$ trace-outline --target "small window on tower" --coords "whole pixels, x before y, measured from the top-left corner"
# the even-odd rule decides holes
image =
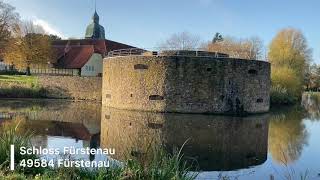
[[[249,69],[251,70],[248,70],[248,73],[253,75],[257,75],[258,74],[257,70],[253,69]]]
[[[149,100],[164,100],[164,97],[159,95],[150,95],[149,98]]]
[[[143,70],[148,69],[148,66],[144,64],[135,64],[134,67],[135,70],[139,70],[137,69]]]
[[[106,99],[111,99],[111,94],[106,94]]]

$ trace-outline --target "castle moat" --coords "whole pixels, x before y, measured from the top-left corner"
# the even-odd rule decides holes
[[[146,150],[151,146],[164,146],[169,153],[186,143],[182,151],[185,157],[196,161],[199,171],[198,179],[217,179],[225,177],[232,179],[269,179],[271,175],[277,179],[285,179],[288,175],[298,178],[307,172],[310,179],[319,178],[320,168],[319,153],[320,141],[316,138],[320,136],[320,102],[316,96],[309,96],[305,95],[302,100],[302,105],[280,108],[271,108],[269,113],[239,117],[214,115],[192,114],[157,113],[120,110],[104,107],[97,103],[83,102],[75,102],[63,100],[27,100],[23,99],[7,100],[0,100],[0,122],[1,126],[18,120],[22,129],[33,131],[35,135],[32,142],[35,147],[50,148],[57,148],[61,149],[66,146],[73,146],[77,148],[115,148],[115,153],[109,156],[103,154],[91,155],[81,155],[74,157],[88,161],[111,159],[117,162],[122,162],[127,156],[147,157],[149,152]]]

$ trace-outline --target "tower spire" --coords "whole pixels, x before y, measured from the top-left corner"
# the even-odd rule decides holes
[[[93,22],[99,24],[99,15],[97,14],[96,7],[96,0],[94,0],[95,10],[94,14],[92,20],[93,18]]]
[[[88,24],[86,31],[85,38],[92,39],[105,39],[105,32],[104,27],[99,24],[99,16],[97,12],[97,0],[93,0],[94,6],[95,11],[92,17],[92,22],[89,26]]]

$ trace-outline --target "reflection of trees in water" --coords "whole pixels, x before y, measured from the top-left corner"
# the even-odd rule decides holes
[[[19,115],[18,116],[14,116],[14,118],[10,120],[3,121],[2,126],[18,124],[17,129],[17,133],[22,133],[31,132],[36,136],[49,136],[66,137],[71,138],[77,140],[84,140],[89,141],[93,140],[97,141],[97,138],[93,138],[96,136],[100,137],[99,133],[95,134],[91,133],[83,124],[79,123],[62,122],[54,121],[29,120],[27,116]]]
[[[16,99],[18,100],[0,100],[0,111],[7,111],[11,110],[20,111],[25,111],[30,110],[28,111],[35,110],[39,110],[43,107],[50,105],[50,101],[42,100],[38,100],[34,99],[30,100],[22,100]]]
[[[307,145],[307,141],[308,133],[302,121],[304,117],[304,112],[301,108],[295,107],[288,107],[275,112],[271,118],[269,126],[269,151],[272,155],[273,159],[277,161],[282,164],[286,164],[291,163],[299,158],[304,146]]]
[[[28,120],[41,121],[53,121],[74,123],[78,124],[82,124],[89,130],[91,134],[95,134],[100,132],[101,104],[96,103],[86,102],[76,102],[61,100],[14,100],[4,101],[0,100],[0,113],[7,114],[14,116],[25,116]]]
[[[91,133],[83,124],[79,123],[75,123],[54,121],[29,120],[27,116],[23,115],[17,115],[10,119],[1,121],[0,128],[6,126],[14,127],[17,126],[17,130],[16,133],[31,133],[34,135],[31,139],[31,144],[37,148],[41,147],[44,148],[48,147],[48,137],[58,137],[71,138],[77,141],[81,139],[83,143],[83,147],[98,148],[100,144],[100,132],[95,134]],[[94,160],[95,156],[90,154],[89,157],[90,160]]]
[[[309,119],[314,120],[319,120],[320,118],[320,93],[305,93],[304,95],[303,93],[301,105],[303,106],[307,113]]]

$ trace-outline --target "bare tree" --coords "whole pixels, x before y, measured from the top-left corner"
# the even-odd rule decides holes
[[[47,34],[43,28],[44,27],[35,24],[31,21],[23,21],[21,22],[20,23],[20,30],[21,36],[25,36],[29,34]]]
[[[262,41],[257,37],[253,37],[246,39],[238,39],[231,37],[227,37],[223,38],[221,37],[219,41],[213,41],[206,44],[205,44],[203,48],[209,51],[213,52],[217,52],[229,54],[230,57],[248,59],[262,59],[263,57],[263,46],[264,48]]]
[[[176,33],[171,35],[168,39],[161,43],[160,44],[160,49],[171,50],[190,50],[198,48],[200,44],[200,40],[199,36],[191,34],[192,33],[186,32],[182,32],[180,33]]]
[[[257,37],[251,37],[251,38],[244,40],[243,45],[243,50],[247,51],[246,55],[245,53],[247,59],[259,59],[263,58],[263,43],[261,39]]]
[[[0,58],[3,53],[2,51],[9,40],[12,34],[13,29],[14,30],[19,19],[19,14],[15,12],[15,8],[12,6],[6,3],[5,3],[1,0],[0,1]]]

